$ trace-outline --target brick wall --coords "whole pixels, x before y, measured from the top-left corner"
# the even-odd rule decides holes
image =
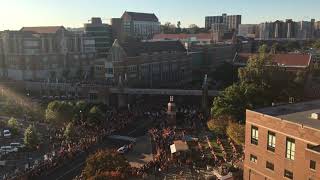
[[[320,179],[320,154],[315,153],[311,153],[307,150],[307,144],[318,145],[320,144],[320,130],[307,127],[284,120],[248,110],[246,113],[246,131],[244,173],[244,180],[276,179],[274,180],[284,179],[284,170],[286,169],[292,172],[294,179],[301,180],[310,178],[315,179]],[[295,139],[295,160],[290,160],[285,158],[286,150],[286,138],[289,137]],[[275,152],[271,152],[267,150],[267,141],[268,131],[273,131],[276,135],[276,139]],[[251,144],[251,125],[258,127],[259,134],[258,145]],[[310,159],[311,159],[317,162],[316,171],[311,170],[309,167]],[[274,172],[266,168],[266,160],[274,164]],[[250,154],[257,156],[257,163],[250,162]]]

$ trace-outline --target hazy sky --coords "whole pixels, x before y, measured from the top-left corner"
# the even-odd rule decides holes
[[[169,22],[175,23],[180,20],[185,27],[191,24],[196,24],[200,26],[204,26],[204,17],[208,15],[219,15],[223,13],[232,14],[242,14],[242,23],[257,23],[265,21],[272,21],[278,19],[282,19],[291,18],[295,20],[308,20],[312,18],[320,21],[320,0],[0,0],[0,30],[10,29],[11,30],[19,29],[24,26],[36,26],[63,25],[66,27],[82,27],[92,16],[101,17],[108,23],[112,17],[120,17],[124,11],[150,12],[154,12],[158,17],[162,23]]]

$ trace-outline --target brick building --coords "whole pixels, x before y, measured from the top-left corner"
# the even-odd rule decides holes
[[[312,62],[312,55],[310,54],[271,54],[270,57],[272,65],[278,66],[285,69],[286,71],[295,72],[299,71],[303,71],[305,72],[309,70],[310,65]],[[237,53],[235,54],[233,62],[235,66],[246,66],[247,63],[250,58],[255,56],[258,54],[244,53]]]
[[[244,166],[244,180],[279,180],[283,179],[304,180],[315,180],[320,179],[320,113],[320,100],[314,101],[284,105],[262,109],[255,111],[247,110],[246,115],[245,159]]]
[[[111,48],[105,65],[106,71],[106,77],[107,81],[113,81],[117,83],[126,81],[129,86],[142,87],[166,87],[172,85],[176,86],[191,81],[191,56],[188,55],[183,45],[178,41],[145,42],[135,42],[121,43],[116,39]]]

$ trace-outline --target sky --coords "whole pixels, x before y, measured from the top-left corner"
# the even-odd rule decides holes
[[[320,21],[320,15],[319,10],[320,4],[320,0],[0,0],[0,30],[17,30],[24,26],[48,26],[63,25],[66,27],[81,27],[92,17],[102,17],[105,23],[110,23],[110,18],[121,17],[124,11],[144,12],[149,13],[155,13],[159,19],[161,23],[170,22],[175,24],[180,20],[183,27],[187,27],[191,24],[196,24],[202,28],[204,25],[205,16],[221,15],[222,13],[233,14],[238,14],[242,15],[242,24],[258,23],[268,21],[291,19],[296,21],[305,20],[309,20],[313,18]]]

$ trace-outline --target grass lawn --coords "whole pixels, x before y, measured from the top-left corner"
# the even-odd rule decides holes
[[[223,156],[222,151],[220,147],[217,143],[216,141],[216,137],[215,136],[211,138],[210,141],[211,144],[214,149],[214,151],[216,154],[218,156],[222,158],[223,158]]]

